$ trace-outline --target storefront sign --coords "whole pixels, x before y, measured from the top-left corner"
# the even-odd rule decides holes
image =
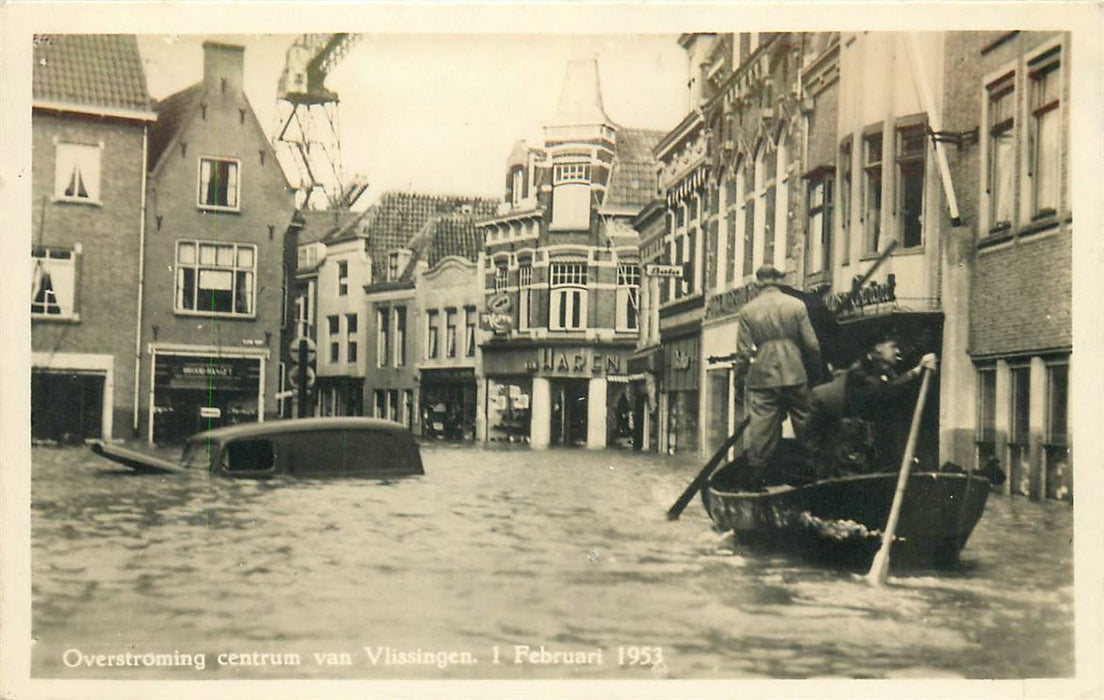
[[[200,409],[200,418],[218,419],[222,417],[221,408],[210,406],[202,406]]]
[[[866,286],[861,288],[853,287],[852,291],[839,293],[825,297],[826,304],[830,311],[838,315],[846,315],[851,312],[857,312],[866,307],[889,303],[894,303],[897,299],[895,293],[896,283],[895,274],[887,274],[887,281],[883,284],[873,280]]]
[[[233,375],[233,368],[228,364],[216,363],[206,364],[197,364],[184,364],[181,368],[181,373],[183,376],[222,377],[229,377]]]
[[[481,314],[481,325],[484,330],[492,331],[496,334],[507,334],[513,327],[513,318],[511,314],[487,313]]]
[[[621,374],[624,358],[617,355],[602,354],[590,348],[583,348],[565,351],[554,348],[546,348],[539,351],[539,358],[526,362],[526,369],[531,372],[538,372],[544,374],[569,374],[574,375],[585,374],[592,375]]]
[[[645,276],[653,277],[683,279],[684,274],[684,267],[680,265],[645,264],[644,271]]]
[[[707,319],[726,316],[736,313],[739,309],[753,299],[758,293],[758,285],[752,283],[721,293],[710,298],[707,304],[705,314]]]
[[[683,350],[676,349],[672,354],[671,368],[678,371],[684,371],[690,369],[691,363],[691,357],[689,353]]]

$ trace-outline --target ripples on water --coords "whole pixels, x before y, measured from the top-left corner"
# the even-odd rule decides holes
[[[675,678],[934,677],[1005,678],[1067,676],[1073,673],[1072,510],[1065,504],[993,497],[955,572],[893,578],[891,587],[873,590],[856,574],[809,566],[783,556],[743,556],[727,537],[714,533],[697,500],[676,523],[663,515],[700,466],[695,461],[611,452],[468,448],[430,445],[422,450],[427,475],[384,483],[366,480],[260,481],[133,475],[80,449],[36,449],[33,454],[33,675],[66,678],[248,678],[305,677],[410,678]],[[205,652],[206,668],[66,668],[61,655],[71,647],[90,653]],[[471,651],[476,665],[371,665],[363,647]],[[602,665],[514,665],[514,644],[558,650],[603,651]],[[215,664],[216,653],[298,652],[303,664],[296,667],[232,667]],[[664,664],[654,668],[617,664],[617,646],[662,647]],[[314,663],[312,652],[348,652],[354,665],[334,668]],[[495,644],[502,664],[491,663]]]

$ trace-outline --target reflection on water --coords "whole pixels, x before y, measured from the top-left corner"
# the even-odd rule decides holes
[[[698,470],[695,461],[617,452],[430,447],[422,451],[427,475],[383,483],[365,480],[287,481],[210,480],[202,475],[164,477],[128,474],[81,449],[36,449],[33,454],[33,675],[66,678],[276,678],[280,677],[457,678],[967,677],[1002,678],[1067,676],[1073,673],[1072,511],[1067,505],[993,497],[955,572],[890,579],[893,586],[875,590],[854,574],[813,567],[783,556],[743,556],[725,536],[715,534],[697,501],[675,522],[666,522],[664,512]]]

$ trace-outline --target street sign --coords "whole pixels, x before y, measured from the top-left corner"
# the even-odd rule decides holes
[[[288,382],[291,387],[296,389],[299,388],[299,366],[293,363],[288,366]],[[306,387],[311,389],[314,385],[315,379],[315,372],[314,368],[308,366],[305,373],[306,377]]]
[[[275,399],[289,399],[294,397],[295,392],[291,390],[285,390],[275,394]]]
[[[306,363],[309,365],[314,363],[316,358],[316,345],[314,341],[308,337],[304,336],[299,336],[293,340],[290,349],[293,358],[298,358],[300,346],[304,343],[306,344]]]
[[[216,419],[221,418],[221,409],[218,407],[202,406],[200,409],[200,418]]]
[[[672,265],[646,264],[644,267],[644,275],[652,277],[672,278],[679,279],[684,277],[684,269],[682,265]]]

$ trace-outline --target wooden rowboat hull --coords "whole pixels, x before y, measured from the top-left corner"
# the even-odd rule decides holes
[[[93,453],[138,472],[163,474],[180,473],[186,471],[177,464],[140,451],[101,441],[91,443],[91,449]]]
[[[796,487],[779,486],[760,493],[724,491],[712,485],[703,490],[703,502],[718,531],[733,531],[739,545],[755,549],[784,551],[850,568],[868,568],[877,551],[893,500],[898,474],[880,473],[830,479]],[[983,511],[991,485],[984,477],[957,473],[921,472],[910,475],[890,560],[893,568],[953,567]]]

